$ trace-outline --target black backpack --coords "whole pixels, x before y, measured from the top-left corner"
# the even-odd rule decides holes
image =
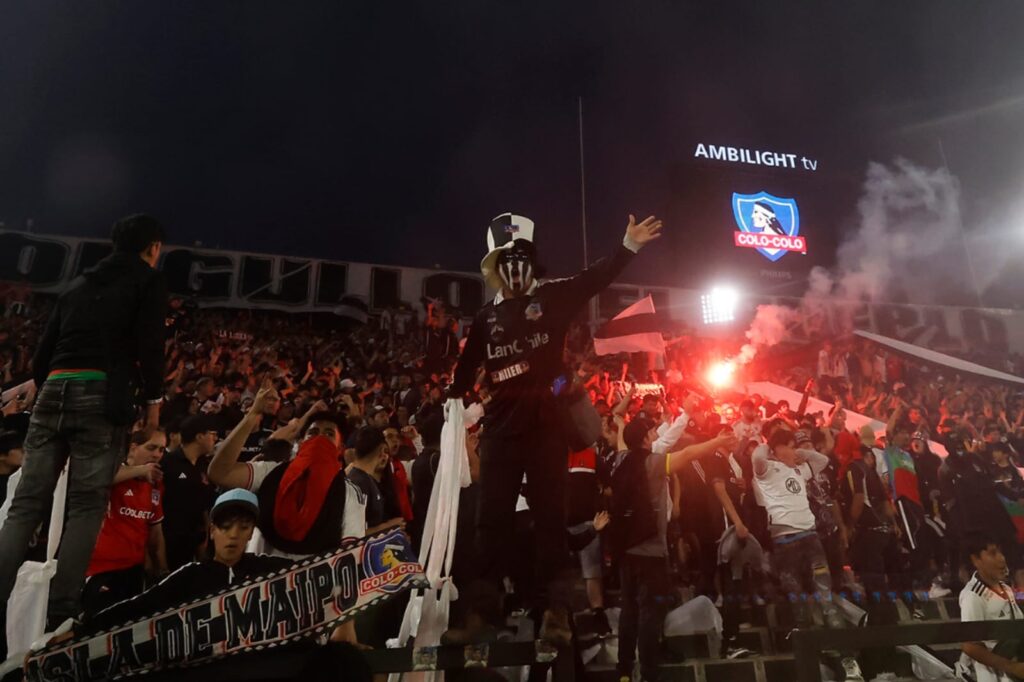
[[[273,469],[265,478],[257,493],[260,511],[257,526],[270,545],[278,550],[292,554],[319,554],[336,550],[341,546],[343,525],[343,516],[347,490],[345,473],[341,469],[333,480],[322,507],[317,517],[305,538],[299,541],[284,539],[277,531],[274,523],[275,501],[282,477],[290,464],[281,464]]]
[[[657,535],[658,526],[652,501],[646,462],[649,452],[641,450],[634,450],[628,452],[611,474],[612,501],[611,508],[611,520],[608,530],[608,536],[612,558],[619,558],[629,549]]]

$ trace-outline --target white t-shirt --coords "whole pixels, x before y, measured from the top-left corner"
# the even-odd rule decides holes
[[[358,486],[346,479],[346,495],[342,523],[342,541],[349,541],[364,537],[366,533],[366,498]],[[251,492],[256,493],[269,473],[282,464],[275,462],[256,461],[245,463],[249,470],[249,478],[245,488]],[[275,556],[298,560],[309,556],[304,554],[292,554],[280,551],[265,541],[266,553]]]
[[[1020,609],[1014,598],[1014,592],[1007,584],[1000,583],[1001,594],[985,585],[975,573],[962,590],[959,596],[962,622],[993,620],[1007,620],[1024,618]],[[1008,682],[1010,677],[994,669],[976,662],[964,653],[961,657],[961,664],[969,668],[973,668],[977,682]],[[983,642],[990,650],[996,645],[995,641]]]
[[[786,530],[782,534],[815,530],[815,518],[810,508],[806,490],[806,485],[816,472],[807,462],[796,467],[791,467],[778,460],[768,456],[766,445],[761,445],[755,452],[755,458],[764,462],[765,469],[764,473],[759,473],[755,464],[755,485],[760,494],[760,501],[766,509],[772,526],[780,526]],[[821,458],[814,450],[798,450],[805,460]]]

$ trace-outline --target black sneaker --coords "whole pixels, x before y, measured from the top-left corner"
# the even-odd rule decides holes
[[[594,610],[594,619],[593,623],[594,629],[594,633],[599,637],[606,637],[611,635],[612,631],[604,609]]]

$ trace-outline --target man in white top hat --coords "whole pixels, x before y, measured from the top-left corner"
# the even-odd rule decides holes
[[[529,482],[526,492],[535,522],[537,584],[542,587],[534,606],[546,609],[541,636],[559,644],[569,635],[565,608],[550,609],[551,584],[567,566],[565,500],[567,442],[551,385],[563,371],[562,354],[568,327],[591,298],[609,285],[625,268],[639,249],[660,236],[662,222],[652,216],[638,223],[631,214],[622,244],[611,254],[574,277],[541,283],[536,279],[542,275],[534,242],[534,223],[527,218],[506,212],[492,220],[487,233],[488,253],[481,262],[481,273],[498,295],[477,313],[457,367],[449,397],[460,400],[473,390],[479,366],[485,367],[491,398],[487,405],[480,440],[480,506],[477,525],[482,574],[498,586],[513,558],[507,555],[514,529],[514,514],[524,472]]]

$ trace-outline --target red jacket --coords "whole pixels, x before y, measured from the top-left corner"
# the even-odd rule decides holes
[[[404,467],[401,461],[395,459],[391,459],[392,478],[395,497],[402,516],[407,522],[413,520],[413,514],[410,493],[410,483]]]

